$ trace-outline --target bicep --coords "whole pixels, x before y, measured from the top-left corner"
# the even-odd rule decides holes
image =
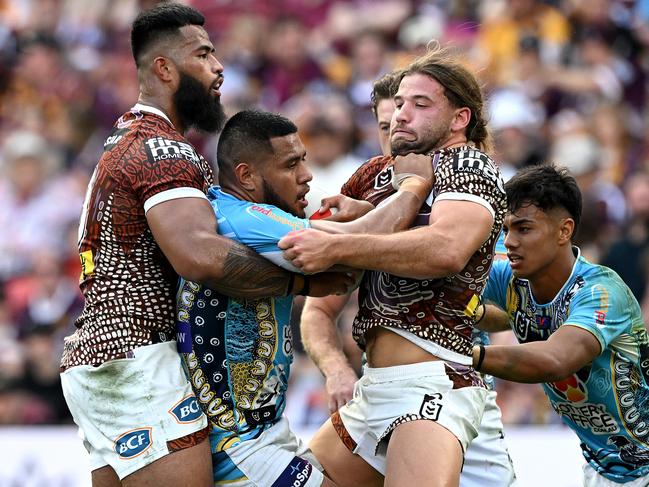
[[[431,211],[429,224],[447,237],[449,246],[466,256],[467,260],[489,238],[494,221],[492,214],[484,205],[472,201],[460,200],[442,200],[434,202]]]
[[[303,316],[309,313],[314,312],[323,314],[329,319],[334,322],[337,320],[350,298],[350,294],[343,295],[332,295],[321,297],[307,297],[303,311]]]
[[[564,324],[548,338],[547,342],[548,352],[552,354],[556,361],[562,364],[571,373],[580,369],[584,366],[591,362],[601,353],[601,346],[599,341],[592,333],[585,329],[574,325]]]
[[[217,222],[212,208],[207,199],[199,198],[179,198],[162,202],[148,209],[146,217],[153,236],[159,246],[178,274],[184,277],[191,273],[191,266],[200,265],[206,245],[210,245],[212,252],[222,253],[224,257],[233,244],[227,239],[216,235]]]

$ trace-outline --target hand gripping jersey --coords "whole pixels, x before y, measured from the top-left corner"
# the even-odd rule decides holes
[[[553,407],[567,425],[579,436],[584,456],[591,466],[603,476],[616,482],[623,483],[649,474],[649,340],[638,304],[628,288],[617,274],[608,268],[590,263],[579,255],[579,249],[574,247],[577,257],[570,277],[553,300],[545,304],[536,304],[528,280],[515,278],[507,261],[494,262],[484,297],[508,312],[513,330],[520,343],[545,340],[561,326],[576,326],[591,332],[600,342],[602,352],[593,362],[565,380],[542,385]]]
[[[285,407],[285,396],[293,354],[292,336],[289,322],[293,296],[253,300],[241,300],[227,297],[195,283],[182,281],[178,293],[177,325],[179,349],[183,354],[195,392],[212,425],[210,436],[214,458],[214,472],[216,480],[235,480],[243,475],[223,452],[242,441],[254,439],[280,419]],[[289,232],[309,227],[308,220],[298,218],[271,205],[253,203],[238,199],[213,186],[207,194],[217,216],[219,233],[244,244],[283,267],[294,269],[282,256],[276,243]]]
[[[98,365],[108,360],[121,357],[138,347],[174,338],[175,291],[178,277],[156,243],[148,226],[145,214],[154,204],[180,197],[203,197],[212,182],[212,168],[173,126],[167,117],[157,109],[138,104],[119,119],[104,144],[104,152],[89,183],[79,228],[79,249],[82,266],[80,286],[85,298],[84,310],[76,322],[77,331],[66,339],[62,362],[64,368],[85,364]]]
[[[473,313],[488,276],[492,261],[495,243],[501,228],[506,208],[506,201],[503,182],[496,164],[485,154],[469,146],[439,150],[432,155],[435,178],[433,190],[412,226],[428,225],[431,207],[437,200],[461,200],[474,202],[488,209],[494,217],[492,232],[480,249],[472,256],[467,265],[460,273],[445,278],[420,280],[400,277],[383,272],[366,271],[359,290],[359,312],[353,324],[354,339],[364,347],[364,333],[376,326],[387,327],[416,343],[424,345],[442,359],[471,365]],[[394,192],[391,182],[393,173],[391,157],[377,157],[363,165],[342,188],[342,193],[353,198],[366,200],[377,206]]]

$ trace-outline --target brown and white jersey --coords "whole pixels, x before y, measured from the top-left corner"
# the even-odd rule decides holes
[[[412,279],[376,271],[366,271],[359,290],[359,311],[353,324],[353,335],[359,345],[364,348],[364,333],[377,326],[383,326],[425,345],[425,348],[441,358],[461,363],[470,363],[472,345],[473,313],[486,282],[492,262],[495,244],[502,225],[506,208],[506,198],[503,180],[495,163],[484,153],[470,146],[439,150],[432,155],[435,178],[433,190],[412,226],[428,225],[431,208],[435,201],[448,200],[472,201],[483,206],[492,214],[494,221],[490,236],[474,254],[461,272],[449,277],[433,279]],[[391,157],[378,157],[365,162],[341,189],[342,193],[353,198],[366,200],[376,205],[394,193],[391,183],[393,172],[393,161]]]
[[[104,145],[104,152],[90,180],[79,227],[79,249],[82,266],[80,286],[85,298],[85,305],[82,313],[75,323],[77,330],[65,340],[61,367],[66,368],[83,364],[97,365],[111,359],[123,356],[136,347],[174,338],[175,294],[178,277],[155,241],[145,216],[150,208],[161,202],[182,197],[206,198],[205,193],[212,183],[213,175],[210,165],[176,129],[162,111],[139,104],[119,118]]]

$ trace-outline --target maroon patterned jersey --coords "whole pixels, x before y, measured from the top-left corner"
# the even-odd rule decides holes
[[[148,226],[144,211],[158,202],[182,196],[202,196],[212,183],[212,168],[159,111],[139,105],[118,120],[104,145],[104,152],[89,183],[79,229],[79,249],[82,266],[80,287],[85,297],[85,308],[76,323],[77,330],[65,340],[62,364],[65,368],[83,364],[97,365],[120,356],[139,346],[172,339],[174,335],[175,291],[178,277],[156,243]]]
[[[433,191],[412,226],[428,225],[431,207],[435,200],[449,199],[474,201],[488,208],[494,216],[494,224],[490,236],[471,258],[465,268],[458,274],[444,278],[421,280],[401,277],[379,271],[366,271],[359,290],[359,311],[353,323],[353,335],[359,345],[364,348],[364,333],[378,325],[405,330],[421,338],[435,343],[449,351],[470,357],[472,348],[473,311],[477,303],[477,296],[483,291],[491,266],[495,244],[502,225],[506,208],[506,199],[503,182],[497,166],[487,155],[470,146],[439,150],[432,155],[435,177]],[[395,192],[391,184],[393,170],[391,157],[382,156],[370,160],[358,169],[341,190],[343,194],[358,199],[364,199],[376,205]]]

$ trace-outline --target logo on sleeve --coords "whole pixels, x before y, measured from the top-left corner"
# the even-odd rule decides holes
[[[128,431],[115,440],[115,452],[123,459],[130,459],[140,455],[150,448],[152,444],[152,436],[150,427],[149,427]]]
[[[168,412],[173,415],[178,423],[190,423],[196,421],[202,417],[202,411],[195,396],[191,395],[183,399]]]
[[[430,394],[425,394],[420,411],[420,415],[424,418],[435,421],[437,421],[440,413],[443,406],[438,402],[442,400],[442,394],[438,393]]]
[[[185,159],[197,164],[200,160],[199,156],[190,144],[184,142],[167,139],[160,137],[149,138],[145,143],[146,151],[151,161],[156,162],[163,160]]]
[[[374,185],[374,189],[379,190],[392,185],[392,181],[394,174],[394,170],[393,166],[389,166],[380,172],[379,172],[375,179]]]

